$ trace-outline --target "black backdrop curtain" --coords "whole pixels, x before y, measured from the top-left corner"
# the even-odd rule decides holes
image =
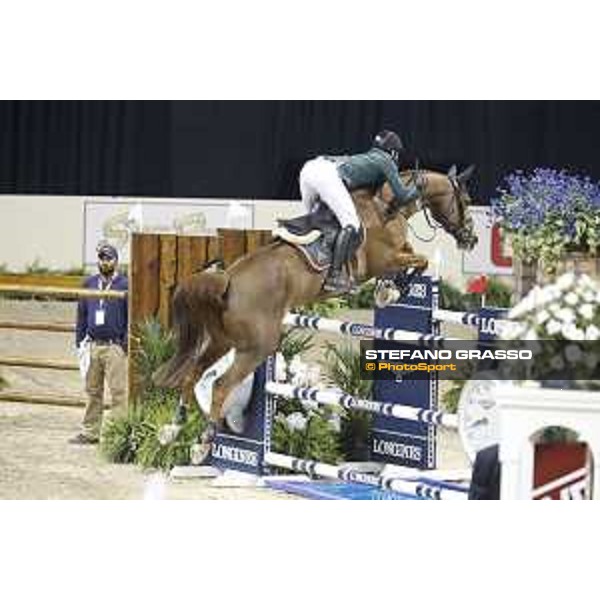
[[[297,175],[303,161],[316,154],[358,152],[368,148],[372,135],[381,128],[393,128],[401,134],[409,151],[409,162],[418,157],[423,165],[444,170],[454,163],[462,167],[474,162],[478,168],[472,191],[480,203],[487,203],[504,176],[512,170],[546,166],[564,168],[600,179],[600,160],[595,145],[600,136],[600,102],[510,101],[151,101],[0,101],[0,193],[152,196],[177,197],[298,198]]]
[[[152,102],[98,101],[0,101],[0,192],[17,194],[120,195],[169,195],[171,191],[170,172],[170,103]]]

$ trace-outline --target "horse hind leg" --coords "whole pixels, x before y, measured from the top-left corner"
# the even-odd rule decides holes
[[[194,388],[206,370],[226,354],[232,347],[224,342],[216,342],[210,337],[208,342],[200,355],[196,357],[194,364],[188,370],[183,380],[180,406],[191,406],[195,401]]]
[[[235,361],[228,371],[221,376],[214,385],[209,421],[200,438],[200,445],[196,453],[196,462],[203,463],[209,458],[212,446],[219,429],[223,424],[225,416],[224,409],[225,402],[232,391],[239,385],[264,361],[265,357],[261,352],[247,350],[236,353]]]

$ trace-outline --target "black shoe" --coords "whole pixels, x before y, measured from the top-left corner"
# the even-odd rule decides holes
[[[82,433],[80,433],[67,441],[71,444],[86,445],[91,445],[99,443],[99,439],[92,437],[86,435]]]

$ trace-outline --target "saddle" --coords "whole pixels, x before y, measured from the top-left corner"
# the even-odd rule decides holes
[[[300,251],[311,268],[320,273],[330,268],[333,257],[333,251],[337,235],[340,229],[339,223],[333,212],[323,203],[319,203],[316,210],[305,215],[285,220],[278,220],[279,227],[272,232],[274,236],[292,245]]]

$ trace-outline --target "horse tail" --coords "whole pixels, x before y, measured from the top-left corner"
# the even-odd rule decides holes
[[[202,355],[211,340],[223,335],[222,315],[226,305],[226,294],[229,284],[229,276],[223,272],[203,272],[192,276],[177,287],[173,299],[173,325],[177,339],[177,350],[175,355],[155,372],[152,379],[155,385],[160,387],[175,388],[181,387],[184,378],[189,370]]]

